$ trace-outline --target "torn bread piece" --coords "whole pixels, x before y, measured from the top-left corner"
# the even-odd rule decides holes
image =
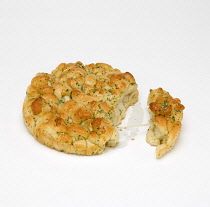
[[[123,73],[109,65],[104,63],[100,63],[85,65],[79,61],[75,63],[62,63],[54,70],[50,74],[46,73],[38,73],[32,80],[27,90],[25,100],[23,106],[23,115],[26,126],[33,136],[40,142],[45,145],[56,150],[79,155],[89,155],[102,154],[107,146],[112,147],[116,146],[118,142],[119,136],[116,126],[120,124],[125,115],[126,109],[130,106],[135,104],[138,100],[138,94],[137,85],[133,76],[128,72]]]
[[[147,133],[146,140],[149,144],[153,146],[157,146],[156,151],[156,158],[160,158],[173,148],[178,139],[179,134],[181,129],[181,123],[183,116],[183,111],[185,107],[181,103],[181,102],[178,98],[174,98],[166,91],[161,88],[151,90],[148,98],[148,103],[150,115],[150,126]]]

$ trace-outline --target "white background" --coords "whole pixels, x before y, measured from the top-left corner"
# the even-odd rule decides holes
[[[1,128],[0,143],[0,206],[5,207],[69,206],[78,207],[82,206],[119,207],[154,207],[175,207],[210,206],[210,114],[209,110],[210,100],[210,0],[158,0],[154,1],[112,0],[101,1],[41,0],[28,1],[24,0],[0,0],[0,87],[1,91],[0,108],[0,124]],[[23,124],[22,113],[22,105],[27,87],[37,72],[50,72],[61,62],[75,62],[79,60],[86,64],[100,62],[108,63],[124,72],[129,71],[134,75],[139,86],[140,96],[139,103],[130,109],[124,124],[140,124],[149,122],[146,101],[150,88],[162,87],[170,92],[172,96],[180,98],[185,106],[182,132],[174,149],[158,161],[155,157],[155,148],[147,144],[145,140],[147,126],[122,131],[120,143],[116,148],[106,150],[102,155],[89,157],[70,155],[47,148],[36,141],[29,133]]]

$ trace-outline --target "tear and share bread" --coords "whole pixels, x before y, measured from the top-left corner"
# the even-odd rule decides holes
[[[150,126],[147,133],[146,140],[149,144],[153,146],[157,146],[156,151],[156,158],[160,158],[169,151],[173,148],[178,139],[179,134],[181,129],[181,123],[183,116],[183,111],[185,107],[181,103],[181,102],[178,98],[174,98],[166,91],[160,88],[154,90],[150,90],[150,93],[148,99],[149,110],[151,118],[150,119]]]
[[[131,105],[135,104],[138,100],[138,94],[137,85],[134,78],[129,72],[123,73],[117,69],[113,69],[109,64],[100,63],[84,65],[80,62],[74,63],[62,63],[54,70],[50,74],[46,73],[38,73],[32,80],[27,90],[25,100],[23,106],[23,115],[26,126],[31,133],[39,142],[59,151],[81,155],[89,155],[100,154],[104,151],[106,146],[114,147],[118,143],[119,135],[115,127],[120,124],[125,115],[126,109]]]

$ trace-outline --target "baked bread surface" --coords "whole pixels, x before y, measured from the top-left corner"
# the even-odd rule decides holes
[[[181,102],[178,98],[174,98],[166,91],[161,88],[151,90],[148,98],[148,103],[150,115],[150,126],[147,133],[146,140],[149,144],[153,146],[157,146],[156,151],[156,158],[160,158],[173,148],[178,139],[181,128],[181,123],[183,116],[183,111],[185,107],[181,103]]]
[[[117,145],[119,139],[119,135],[115,126],[119,125],[125,116],[126,109],[131,105],[135,104],[138,100],[138,94],[137,85],[134,78],[129,72],[123,73],[119,70],[113,68],[109,65],[104,63],[100,63],[85,65],[79,61],[75,63],[62,63],[54,70],[50,74],[46,73],[38,73],[32,80],[30,85],[28,86],[23,106],[23,115],[25,124],[32,135],[41,143],[59,151],[81,155],[89,155],[100,154],[104,152],[106,146],[113,147]]]

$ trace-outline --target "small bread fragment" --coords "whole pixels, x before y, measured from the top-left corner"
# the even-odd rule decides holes
[[[160,158],[173,148],[178,139],[179,134],[181,130],[181,123],[183,116],[183,111],[185,107],[181,103],[181,102],[178,98],[174,98],[166,91],[161,88],[151,90],[148,98],[148,103],[150,115],[150,126],[147,133],[146,138],[147,143],[153,146],[157,146],[156,151],[156,158]]]
[[[40,142],[45,145],[56,150],[79,155],[89,155],[102,154],[107,146],[112,147],[116,146],[119,139],[119,135],[116,126],[120,124],[122,120],[125,116],[125,112],[129,106],[135,104],[138,100],[138,94],[137,85],[133,76],[129,72],[123,73],[119,70],[113,68],[109,65],[104,63],[100,63],[85,65],[79,61],[75,63],[62,63],[54,70],[50,74],[46,73],[38,73],[32,80],[27,89],[26,96],[23,106],[23,115],[26,126],[32,135]]]

